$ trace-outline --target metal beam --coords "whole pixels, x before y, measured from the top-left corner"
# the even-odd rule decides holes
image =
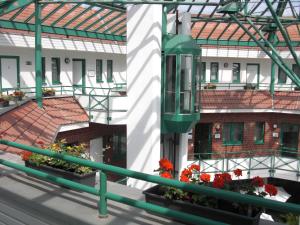
[[[82,16],[87,12],[93,8],[95,6],[93,5],[92,5],[88,7],[79,13],[66,23],[62,26],[65,28],[69,26],[67,25],[69,25],[76,20]]]
[[[113,25],[112,25],[107,29],[102,32],[105,33],[106,33],[110,31],[115,28],[115,27],[119,25],[128,19],[126,17],[122,19],[123,20],[118,21]]]
[[[7,1],[2,4],[5,4],[1,6],[0,11],[0,16],[4,15],[2,14],[7,14],[15,10],[26,6],[34,2],[34,0],[14,0],[10,1]]]
[[[84,20],[74,27],[74,29],[77,29],[87,22],[94,17],[98,15],[106,9],[102,8],[96,12],[88,17],[84,19]]]
[[[63,28],[42,25],[42,32],[45,33],[55,34],[69,36],[75,36],[89,38],[95,38],[107,40],[120,41],[126,41],[126,37],[119,35],[106,34],[93,32],[78,30]],[[35,26],[31,24],[17,22],[2,20],[0,20],[0,27],[3,28],[19,30],[23,30],[33,32],[35,32]]]
[[[35,82],[36,100],[39,107],[41,108],[43,107],[42,98],[42,36],[41,29],[42,31],[41,20],[41,6],[38,1],[39,0],[35,0]]]
[[[49,13],[42,19],[42,23],[47,20],[47,19],[53,15],[62,8],[63,8],[65,4],[63,3],[59,5],[54,9],[54,10]]]
[[[284,39],[287,44],[287,46],[289,49],[298,67],[300,68],[300,62],[297,55],[294,50],[292,46],[290,44],[291,41],[288,34],[285,29],[282,25],[278,16],[274,10],[269,0],[265,0],[266,3],[271,13],[274,18],[275,22],[277,25]],[[287,3],[287,0],[284,0],[285,5],[284,7],[284,9]]]
[[[56,19],[51,25],[52,26],[56,26],[57,23],[66,17],[76,9],[80,7],[82,5],[78,4],[76,5],[75,5],[67,12],[63,15]]]
[[[33,17],[34,19],[35,14],[34,11],[24,22],[24,23],[28,23]],[[41,11],[48,5],[46,4],[45,4],[41,6]]]
[[[270,43],[266,40],[266,43],[273,49],[272,50],[277,57],[275,59],[273,56],[265,46],[260,42],[256,39],[254,35],[250,33],[244,25],[238,21],[238,20],[234,15],[230,14],[230,16],[235,22],[239,23],[240,26],[257,44],[270,58],[271,59],[281,68],[298,87],[300,87],[300,80],[295,73],[288,68],[282,60],[282,58],[278,55],[276,50],[273,48],[272,48],[272,44]],[[248,18],[250,25],[251,23],[251,22]],[[256,32],[260,33],[259,31]]]

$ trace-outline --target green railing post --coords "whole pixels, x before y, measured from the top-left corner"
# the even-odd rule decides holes
[[[104,218],[108,217],[107,208],[107,196],[106,198],[107,190],[107,176],[105,172],[101,171],[100,172],[100,186],[99,195],[100,199],[98,204],[98,208],[99,216],[100,218]]]

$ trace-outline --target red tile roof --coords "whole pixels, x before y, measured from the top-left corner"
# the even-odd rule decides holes
[[[43,109],[39,108],[36,102],[32,100],[12,110],[0,115],[0,134],[2,139],[16,142],[28,145],[39,146],[37,143],[41,140],[46,146],[55,140],[58,130],[61,125],[64,125],[89,121],[88,116],[84,110],[76,100],[72,97],[62,97],[58,98],[49,98],[43,100]],[[0,150],[4,150],[16,153],[21,153],[20,149],[0,145]]]
[[[246,90],[206,90],[201,92],[201,108],[204,109],[266,109],[272,109],[272,97],[269,91]],[[300,110],[300,92],[290,92],[278,91],[274,93],[273,104],[273,109],[284,110]]]

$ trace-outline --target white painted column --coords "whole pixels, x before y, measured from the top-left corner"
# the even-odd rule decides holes
[[[160,106],[161,102],[161,45],[162,5],[138,5],[127,8],[127,82],[128,92],[127,139],[127,168],[133,170],[150,174],[153,174],[154,169],[158,169],[158,164],[160,157],[160,128],[161,124],[160,120],[161,112]],[[129,179],[127,185],[141,189],[151,186],[145,182],[132,179]]]
[[[179,176],[181,172],[188,164],[187,158],[188,154],[188,133],[184,133],[179,135],[179,146],[178,163],[178,168]]]
[[[102,163],[103,161],[103,138],[101,137],[98,138],[90,140],[90,156],[92,161],[98,162]]]

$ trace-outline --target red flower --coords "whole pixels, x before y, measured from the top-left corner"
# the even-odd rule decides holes
[[[185,169],[181,172],[181,176],[191,177],[192,175],[192,174],[191,170],[187,169]]]
[[[194,165],[194,164],[190,166],[189,169],[189,170],[194,171],[192,170],[199,171],[200,171],[200,166],[198,165]]]
[[[181,175],[180,177],[180,181],[183,182],[189,183],[190,180],[188,179],[190,178],[184,175]]]
[[[277,188],[273,185],[271,184],[266,184],[265,187],[265,191],[271,196],[276,196],[278,192]]]
[[[172,175],[168,172],[166,171],[160,174],[160,176],[164,178],[171,179],[172,179]]]
[[[30,157],[32,154],[32,152],[24,151],[25,152],[21,153],[22,160],[24,161],[28,161]]]
[[[173,165],[168,159],[164,158],[159,161],[160,169],[166,170],[168,171],[172,171],[173,169]]]
[[[240,177],[238,176],[242,176],[242,170],[240,169],[236,169],[232,172],[234,172],[235,176]]]
[[[222,176],[215,176],[213,183],[213,187],[216,188],[220,188],[220,189],[224,187],[225,183],[224,178],[223,180]],[[218,175],[217,173],[216,175]]]
[[[210,177],[212,177],[208,174],[204,173],[200,175],[201,182],[202,181],[206,183],[210,182]]]
[[[252,184],[253,185],[257,187],[263,187],[264,183],[263,179],[261,177],[257,176],[253,178],[251,182]]]
[[[221,174],[221,176],[223,179],[225,183],[229,183],[232,182],[232,179],[230,174],[228,173],[225,173]]]

